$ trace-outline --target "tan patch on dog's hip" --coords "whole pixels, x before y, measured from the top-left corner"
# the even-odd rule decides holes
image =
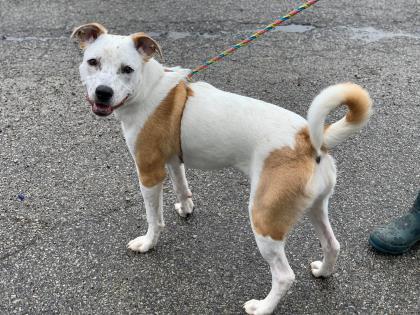
[[[252,221],[256,233],[263,236],[269,236],[275,240],[283,240],[292,226],[306,207],[309,199],[307,194],[306,187],[314,170],[315,164],[315,152],[310,141],[307,128],[303,128],[296,136],[296,141],[294,149],[287,147],[273,151],[266,159],[260,177],[252,208]]]

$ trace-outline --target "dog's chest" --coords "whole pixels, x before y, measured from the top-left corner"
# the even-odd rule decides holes
[[[169,79],[161,86],[154,88],[155,92],[149,96],[147,100],[142,101],[123,111],[118,114],[121,123],[123,134],[130,152],[134,157],[136,150],[136,143],[140,134],[147,134],[152,135],[156,132],[158,132],[169,125],[172,127],[182,114],[183,107],[185,102],[187,88],[184,82],[179,82],[179,80]]]
[[[139,128],[128,128],[123,125],[123,129],[127,144],[132,155],[135,160],[143,185],[148,186],[152,186],[161,179],[164,173],[165,164],[172,156],[176,155],[181,156],[180,134],[181,120],[184,108],[188,95],[188,89],[183,81],[182,81],[170,91],[163,100],[146,119],[142,119],[139,124]]]

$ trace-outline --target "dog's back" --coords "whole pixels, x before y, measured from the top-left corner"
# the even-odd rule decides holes
[[[205,82],[198,82],[190,85],[193,94],[188,100],[183,114],[181,132],[181,139],[184,161],[187,167],[210,169],[215,169],[223,167],[234,166],[249,174],[252,161],[255,154],[264,154],[281,147],[294,145],[294,136],[298,130],[304,127],[307,123],[305,119],[297,114],[280,107],[259,100],[220,90]]]

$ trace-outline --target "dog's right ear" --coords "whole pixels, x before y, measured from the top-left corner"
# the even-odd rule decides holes
[[[85,49],[88,45],[95,41],[100,35],[109,33],[105,27],[98,23],[90,23],[88,24],[82,25],[74,29],[73,34],[72,32],[71,38],[75,39],[78,42],[81,49]]]

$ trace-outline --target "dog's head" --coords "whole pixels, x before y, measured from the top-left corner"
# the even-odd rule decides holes
[[[143,79],[141,74],[145,63],[157,53],[162,56],[159,45],[150,37],[143,33],[138,33],[127,36],[121,36],[108,34],[107,30],[102,25],[95,23],[90,23],[76,28],[73,32],[71,37],[78,41],[79,45],[84,52],[83,61],[79,67],[81,79],[87,90],[87,99],[91,105],[94,113],[100,116],[107,116],[113,112],[113,110],[123,105],[130,97],[135,89]]]

